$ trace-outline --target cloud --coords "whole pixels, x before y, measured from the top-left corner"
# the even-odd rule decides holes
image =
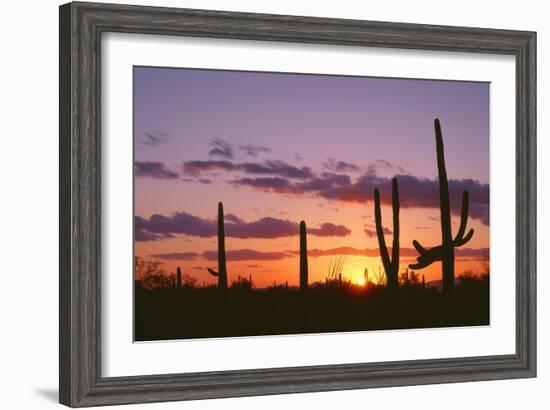
[[[197,180],[202,184],[212,184],[212,180],[208,178],[201,178]]]
[[[191,175],[196,176],[203,172],[218,171],[233,171],[236,169],[233,163],[229,161],[221,160],[209,160],[205,161],[199,160],[195,160],[191,161],[187,161],[183,163],[183,173]]]
[[[392,163],[384,159],[374,159],[372,163],[367,167],[367,173],[370,174],[376,174],[378,170],[386,170],[390,169],[394,167]],[[402,169],[402,167],[397,167],[398,169]]]
[[[269,261],[280,260],[288,257],[293,255],[286,252],[265,252],[257,251],[249,249],[242,249],[238,250],[232,250],[226,251],[226,256],[227,260],[232,261]],[[216,261],[218,257],[217,251],[205,251],[200,255],[204,258],[210,261]]]
[[[224,220],[227,222],[240,223],[244,223],[244,221],[240,218],[235,215],[230,213],[226,213],[225,215],[224,213]]]
[[[289,164],[281,160],[269,160],[262,163],[247,162],[237,163],[225,160],[193,160],[183,162],[183,173],[196,176],[203,172],[219,171],[234,172],[242,172],[246,174],[263,175],[269,175],[282,177],[292,179],[305,179],[312,178],[314,174],[309,167],[297,167]]]
[[[197,237],[217,237],[217,221],[201,218],[185,212],[177,212],[170,216],[155,214],[148,219],[136,216],[135,221],[136,241],[158,240],[173,237],[173,235],[182,234]],[[243,239],[248,238],[268,239],[295,236],[300,232],[298,223],[284,219],[265,217],[251,222],[247,222],[232,214],[225,214],[225,233],[227,237],[239,238]],[[350,234],[351,230],[342,225],[335,225],[331,223],[324,223],[319,227],[313,227],[307,230],[312,235],[325,237],[329,236],[342,237]]]
[[[244,144],[246,145],[241,145],[240,144],[239,149],[249,156],[256,157],[260,154],[265,153],[269,153],[272,151],[270,148],[262,146],[249,144]]]
[[[350,256],[379,257],[379,248],[368,248],[360,249],[352,247],[336,247],[338,248],[320,249],[308,249],[308,256],[313,258],[317,257],[345,255]],[[477,258],[488,257],[489,253],[489,248],[458,248],[456,251],[456,256],[462,258]],[[417,257],[418,255],[417,251],[413,248],[400,248],[400,257],[405,258]],[[299,251],[293,251],[288,252],[295,254],[299,254]],[[391,247],[388,247],[388,251],[391,255]]]
[[[324,237],[328,236],[333,237],[341,237],[349,235],[352,231],[346,227],[342,225],[337,225],[330,223],[323,223],[320,228],[308,228],[307,231],[309,234]]]
[[[391,178],[380,177],[373,173],[365,173],[354,181],[347,175],[327,172],[304,181],[292,181],[282,178],[243,178],[230,181],[235,186],[246,186],[265,191],[302,196],[316,196],[324,199],[363,204],[372,201],[374,188],[380,189],[382,204],[391,204]],[[399,186],[400,204],[402,208],[428,208],[439,209],[439,181],[408,175],[397,175]],[[449,185],[452,212],[456,215],[460,215],[462,192],[468,190],[470,199],[469,214],[472,218],[480,220],[483,224],[488,225],[489,221],[489,185],[470,179],[457,180],[451,179]]]
[[[377,233],[374,227],[372,227],[366,226],[364,230],[365,234],[370,238],[378,236],[377,235]],[[384,235],[389,235],[393,234],[393,231],[386,227],[384,227],[382,228]]]
[[[169,140],[171,136],[170,134],[158,131],[147,131],[145,132],[144,133],[144,139],[140,140],[141,143],[145,145],[152,146],[156,146],[167,143]]]
[[[292,186],[292,182],[284,178],[278,177],[271,177],[251,178],[245,177],[247,178],[242,178],[231,181],[230,183],[236,186],[247,186],[261,190],[270,192],[285,193],[292,193],[299,194],[298,190],[294,189]]]
[[[178,174],[166,168],[163,162],[140,161],[136,161],[134,164],[135,177],[148,177],[158,179],[174,179],[178,178]]]
[[[456,248],[455,251],[456,256],[461,257],[482,258],[488,258],[489,256],[489,248]]]
[[[316,249],[316,248],[308,250],[308,256],[311,257],[336,256],[340,255],[374,257],[379,257],[379,248],[370,248],[360,249],[352,247],[348,247],[341,247],[326,249]],[[400,248],[400,256],[404,257],[411,256],[417,256],[416,250],[412,248]],[[391,254],[391,247],[388,247],[388,250]],[[298,254],[300,251],[294,251],[292,252]]]
[[[226,250],[226,256],[228,261],[275,261],[291,257],[295,257],[299,254],[299,250],[275,251],[259,251],[250,249]],[[325,249],[308,249],[308,256],[312,258],[343,255],[350,256],[379,257],[379,248],[368,248],[360,249],[348,246],[340,247]],[[189,261],[199,259],[204,259],[208,261],[216,261],[218,256],[217,251],[212,251],[208,250],[201,253],[193,252],[180,252],[153,254],[152,257],[163,260],[172,260]],[[462,260],[477,260],[489,257],[489,248],[460,248],[456,250],[456,256]],[[414,248],[400,248],[400,257],[404,259],[409,259],[419,256]],[[261,266],[256,264],[246,265],[250,268],[261,268]],[[391,246],[387,249],[391,254]]]
[[[323,167],[331,172],[335,172],[339,173],[344,172],[356,172],[360,170],[360,167],[354,164],[348,162],[342,161],[337,161],[334,159],[330,158],[323,163]]]
[[[209,145],[211,148],[209,152],[209,156],[216,156],[228,159],[232,159],[234,157],[233,146],[221,138],[211,138]]]
[[[174,252],[172,253],[154,254],[149,256],[159,259],[166,260],[185,260],[185,261],[198,259],[197,258],[201,255],[195,252]]]
[[[170,233],[166,233],[150,232],[146,230],[146,225],[147,227],[148,221],[140,216],[135,216],[134,221],[134,240],[138,242],[147,241],[154,241],[168,239],[174,236]]]

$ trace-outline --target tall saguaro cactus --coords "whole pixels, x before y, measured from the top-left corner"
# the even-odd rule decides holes
[[[307,248],[307,244],[306,225],[304,221],[300,221],[300,259],[299,264],[300,262],[300,289],[304,290],[308,288],[308,269]]]
[[[218,278],[218,288],[223,289],[227,289],[227,274],[226,263],[225,242],[224,219],[223,205],[222,202],[219,202],[218,207],[218,217],[217,221],[218,227],[217,237],[218,245],[218,270],[217,272],[209,268],[208,267],[208,272],[212,275]]]
[[[374,193],[375,211],[375,223],[381,258],[386,274],[388,288],[398,288],[399,256],[399,209],[400,207],[397,177],[392,179],[392,201],[393,223],[393,232],[392,255],[391,260],[386,244],[382,224],[381,208],[380,201],[380,194],[378,189],[375,189]]]
[[[474,232],[473,228],[465,235],[468,217],[469,205],[469,192],[464,190],[462,198],[461,220],[459,229],[454,239],[452,238],[451,223],[451,215],[448,182],[444,154],[444,146],[442,136],[441,127],[439,119],[434,120],[436,144],[437,162],[439,182],[440,204],[440,216],[442,239],[442,244],[426,250],[417,240],[413,240],[413,245],[418,252],[417,263],[408,266],[412,269],[421,269],[426,267],[437,261],[442,261],[442,280],[444,293],[449,293],[454,287],[454,249],[467,243],[473,236]]]
[[[179,289],[183,288],[182,287],[182,279],[181,270],[179,266],[177,267],[176,280],[176,287]]]

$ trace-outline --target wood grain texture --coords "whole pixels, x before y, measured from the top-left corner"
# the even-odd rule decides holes
[[[73,407],[334,390],[527,377],[536,375],[536,102],[536,33],[530,32],[303,17],[86,3],[70,3],[60,7],[60,354],[60,402]],[[517,119],[516,154],[517,303],[516,353],[512,355],[320,366],[107,378],[101,377],[100,275],[101,257],[101,177],[100,92],[101,36],[102,32],[122,32],[358,46],[505,54],[516,56]]]

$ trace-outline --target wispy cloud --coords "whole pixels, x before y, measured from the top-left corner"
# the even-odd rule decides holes
[[[328,170],[332,172],[342,173],[343,172],[356,172],[360,171],[360,167],[354,164],[344,161],[338,161],[332,158],[328,158],[323,164],[323,167]]]
[[[140,141],[142,144],[150,146],[156,146],[164,144],[168,142],[171,137],[171,134],[163,132],[157,131],[145,131],[143,137]]]
[[[135,176],[139,178],[144,177],[148,177],[158,179],[174,179],[178,178],[178,174],[175,172],[168,169],[163,162],[139,161],[135,161],[134,166]]]
[[[378,236],[377,235],[377,233],[375,227],[370,226],[366,225],[364,229],[366,236],[370,238]],[[385,235],[389,235],[393,234],[393,231],[386,227],[382,227],[383,233]]]
[[[269,148],[264,146],[249,144],[243,144],[245,145],[240,145],[239,148],[244,154],[248,156],[255,157],[259,156],[261,154],[270,153],[272,150]]]
[[[211,147],[208,154],[211,156],[216,156],[228,159],[232,159],[234,156],[233,146],[221,138],[216,137],[211,139],[209,145]]]

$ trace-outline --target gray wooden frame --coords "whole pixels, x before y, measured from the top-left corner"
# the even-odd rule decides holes
[[[334,390],[532,377],[536,374],[536,33],[532,32],[273,15],[86,3],[70,3],[60,7],[60,344],[60,402],[73,407]],[[516,354],[477,357],[246,370],[107,378],[101,376],[100,362],[101,352],[100,334],[101,182],[100,87],[101,35],[106,32],[121,32],[362,46],[504,54],[516,56],[516,155],[517,233],[516,298]]]

